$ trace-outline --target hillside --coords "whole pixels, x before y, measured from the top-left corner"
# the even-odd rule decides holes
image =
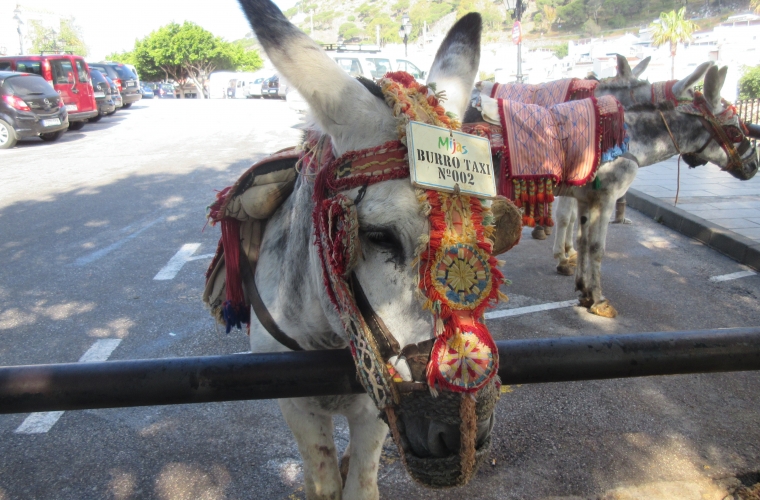
[[[412,26],[409,42],[414,42],[426,31],[437,30],[439,24],[450,25],[451,20],[472,11],[479,11],[484,17],[484,43],[509,40],[513,21],[502,0],[372,0],[325,0],[318,3],[314,0],[300,0],[294,7],[284,12],[288,18],[316,40],[323,43],[335,43],[339,41],[362,41],[375,44],[379,33],[380,44],[397,44],[403,42],[398,34],[403,14],[408,14]],[[528,42],[532,40],[543,46],[550,38],[558,42],[568,39],[629,31],[636,31],[658,17],[660,12],[676,9],[686,5],[689,15],[703,29],[708,29],[735,12],[747,10],[748,0],[697,0],[691,1],[661,0],[530,0],[527,5],[527,12],[523,14],[523,31]]]

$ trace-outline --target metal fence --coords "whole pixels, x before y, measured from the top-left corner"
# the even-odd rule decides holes
[[[737,100],[735,104],[738,114],[743,122],[748,123],[756,124],[760,123],[760,99],[747,99],[745,100]]]
[[[214,402],[223,401],[351,394],[362,393],[363,389],[357,380],[353,360],[348,350],[330,350],[163,359],[0,367],[0,413],[12,413]],[[760,370],[760,327],[729,329],[498,341],[499,375],[503,384],[523,384],[682,374]]]

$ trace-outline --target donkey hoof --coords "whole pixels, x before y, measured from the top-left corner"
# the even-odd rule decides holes
[[[549,236],[552,234],[553,230],[552,226],[545,226],[544,229],[545,234],[548,236]]]
[[[579,304],[580,306],[588,309],[589,308],[593,305],[593,299],[590,297],[581,297],[579,300]]]
[[[574,265],[565,264],[561,264],[556,267],[558,274],[566,276],[574,276],[576,267]]]
[[[592,314],[607,318],[614,318],[617,316],[617,312],[615,308],[610,304],[608,300],[604,300],[600,302],[589,307],[589,312]]]
[[[615,219],[611,221],[612,224],[616,224],[631,225],[632,223],[631,219],[625,218],[621,219]]]
[[[545,229],[541,226],[536,226],[533,230],[531,234],[533,238],[539,240],[543,240],[547,239],[547,234]]]
[[[576,266],[577,262],[577,258],[578,256],[577,252],[569,256],[567,260],[568,264],[572,266]]]

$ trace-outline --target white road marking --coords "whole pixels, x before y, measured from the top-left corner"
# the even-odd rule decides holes
[[[492,311],[485,314],[485,319],[491,319],[515,316],[550,310],[574,306],[578,304],[578,299],[566,301],[542,304],[511,309]]]
[[[42,412],[30,414],[15,431],[15,433],[24,434],[33,434],[46,433],[51,429],[64,413],[64,411],[54,411],[52,412]],[[78,361],[83,363],[106,361],[117,347],[121,343],[122,339],[100,339],[93,344],[82,356]]]
[[[174,278],[185,264],[186,263],[191,261],[213,257],[215,254],[207,254],[196,256],[191,255],[200,247],[200,243],[184,244],[181,248],[157,274],[153,279],[156,280],[170,280]]]
[[[719,282],[728,281],[741,278],[746,277],[757,275],[755,271],[746,270],[748,271],[742,271],[724,275],[714,276],[710,277],[708,281],[715,282]]]
[[[151,222],[142,228],[126,237],[104,248],[91,253],[88,255],[81,257],[74,262],[75,265],[81,267],[91,263],[107,255],[120,247],[130,240],[135,238],[143,232],[164,219],[162,217]]]

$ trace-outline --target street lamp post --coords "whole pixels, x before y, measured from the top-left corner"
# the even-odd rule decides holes
[[[513,41],[517,35],[517,69],[516,80],[519,84],[523,82],[523,77],[521,63],[522,63],[521,50],[522,41],[521,24],[520,26],[521,19],[525,6],[523,0],[504,0],[508,11],[512,11],[512,17],[515,21],[515,25],[513,27]]]
[[[23,37],[21,27],[24,24],[21,18],[21,12],[20,5],[16,4],[18,5],[14,11],[14,15],[13,19],[17,22],[17,30],[19,37],[20,50],[19,54],[24,56],[23,43]]]
[[[403,41],[405,49],[405,56],[408,56],[407,51],[408,37],[411,32],[412,28],[412,24],[411,24],[409,16],[407,14],[403,14],[401,22],[401,26],[398,33],[399,37],[403,38]]]

